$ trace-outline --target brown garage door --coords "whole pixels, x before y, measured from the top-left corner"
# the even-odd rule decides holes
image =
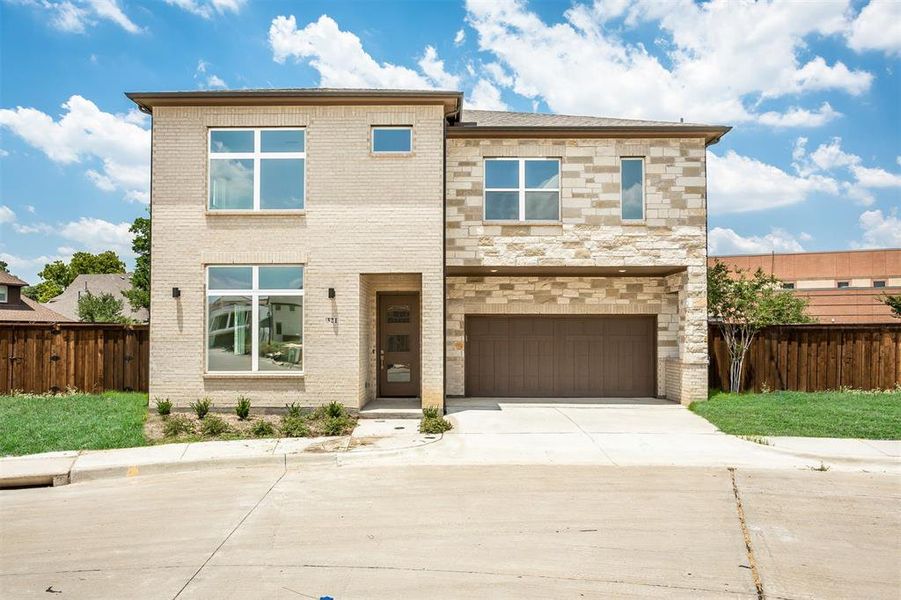
[[[646,397],[655,395],[656,379],[655,371],[656,319],[652,316],[585,316],[573,317],[551,316],[466,316],[465,373],[465,392],[469,396],[524,397]]]

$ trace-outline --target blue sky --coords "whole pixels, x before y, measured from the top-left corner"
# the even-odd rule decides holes
[[[708,152],[710,251],[721,253],[901,247],[901,1],[768,2],[660,0],[520,1],[347,2],[216,0],[0,0],[0,256],[15,274],[33,282],[44,263],[83,250],[114,249],[130,262],[129,222],[146,212],[149,182],[149,121],[123,96],[124,91],[278,87],[429,87],[463,89],[469,107],[731,124],[735,129]]]

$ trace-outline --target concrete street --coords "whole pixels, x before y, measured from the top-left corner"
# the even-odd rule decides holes
[[[262,466],[107,479],[51,488],[0,491],[0,598],[292,598],[518,598],[758,598],[755,574],[767,598],[896,598],[901,582],[901,480],[893,475],[802,470],[736,470],[734,480],[745,521],[741,520],[731,472],[727,468],[625,467],[595,465],[373,466],[297,465],[286,468]]]

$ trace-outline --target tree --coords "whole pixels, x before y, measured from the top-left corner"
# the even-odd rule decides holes
[[[131,279],[132,288],[124,293],[134,311],[142,308],[149,309],[150,303],[150,275],[151,223],[149,218],[139,217],[134,222],[128,231],[134,234],[132,248],[136,255],[136,264]]]
[[[6,261],[0,260],[0,272],[9,273],[8,264]]]
[[[85,252],[76,252],[68,264],[59,260],[47,264],[38,274],[43,281],[36,285],[24,288],[23,293],[28,297],[41,302],[46,302],[63,292],[79,274],[96,274],[125,273],[125,265],[114,251],[106,251],[96,254]]]
[[[717,260],[713,267],[708,267],[708,313],[721,330],[730,355],[730,390],[737,393],[740,389],[744,359],[754,337],[764,327],[782,324],[812,322],[807,313],[807,301],[781,289],[781,281],[771,275],[767,275],[760,268],[749,278],[746,270],[736,269],[733,274],[725,264]]]
[[[884,295],[878,300],[888,306],[891,310],[893,317],[897,318],[901,318],[901,295]]]
[[[99,323],[121,323],[129,321],[122,314],[123,305],[122,301],[117,299],[110,293],[104,293],[96,296],[89,292],[82,294],[78,301],[78,315],[80,320],[84,322]]]
[[[46,302],[62,293],[65,290],[55,282],[51,281],[43,281],[36,285],[24,287],[21,292],[27,297],[42,303]]]

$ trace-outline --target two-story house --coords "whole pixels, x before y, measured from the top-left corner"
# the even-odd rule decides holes
[[[406,397],[441,408],[446,396],[583,397],[662,397],[684,402],[707,398],[705,148],[729,131],[727,127],[647,121],[466,110],[462,93],[439,91],[292,89],[272,90],[133,93],[128,96],[152,117],[152,272],[150,393],[183,405],[204,395],[225,406],[244,394],[258,406],[316,405],[335,400],[355,409],[378,397]]]

